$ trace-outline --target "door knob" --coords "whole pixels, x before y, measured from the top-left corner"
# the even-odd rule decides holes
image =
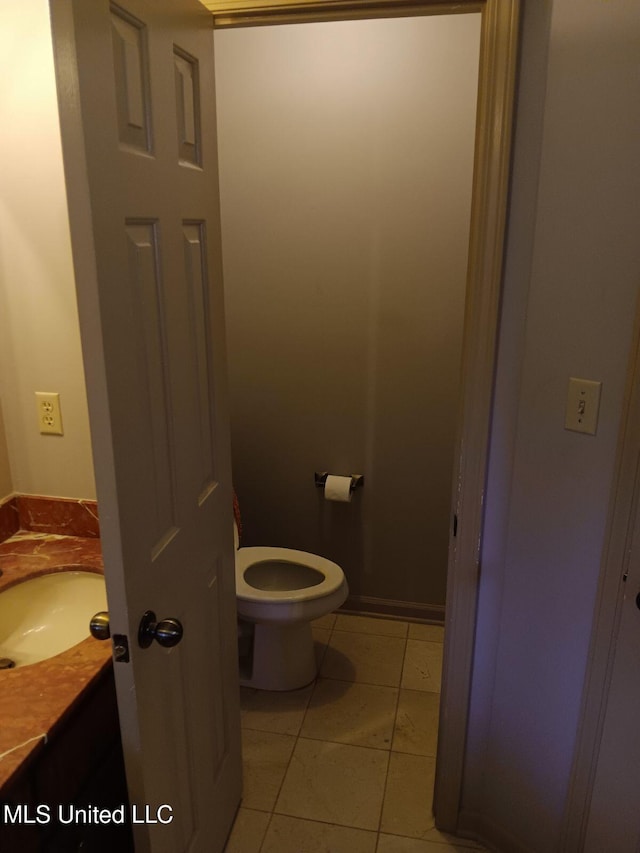
[[[95,614],[90,621],[90,633],[95,639],[102,640],[108,640],[111,636],[109,618],[109,612],[103,611]],[[126,635],[118,634],[113,634],[113,653],[115,662],[129,663],[129,654],[128,639]]]
[[[109,614],[103,611],[95,614],[90,621],[90,633],[95,639],[102,640],[106,640],[110,638]]]
[[[172,618],[166,618],[157,622],[154,611],[146,611],[141,620],[138,633],[138,642],[140,647],[144,649],[149,647],[154,639],[162,646],[168,648],[175,646],[181,641],[183,634],[183,628],[179,620]]]

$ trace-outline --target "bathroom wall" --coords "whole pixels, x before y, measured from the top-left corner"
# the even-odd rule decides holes
[[[95,491],[65,193],[48,8],[47,0],[23,0],[19,3],[3,4],[0,10],[0,112],[3,128],[0,137],[0,296],[0,394],[12,480],[8,489],[20,493],[94,499]],[[65,435],[61,437],[39,435],[34,391],[59,391]],[[0,498],[6,494],[2,447],[0,434]]]
[[[499,850],[543,852],[566,849],[561,842],[563,811],[569,786],[605,531],[640,272],[640,177],[637,142],[640,137],[640,77],[638,73],[640,10],[639,3],[560,0],[545,3],[525,2],[503,309],[487,500],[463,810],[466,828],[478,828]],[[595,437],[563,429],[567,382],[571,375],[603,382],[599,426]]]
[[[354,595],[440,607],[444,604],[454,435],[456,421],[474,137],[480,18],[479,14],[342,22],[219,31],[215,33],[224,265],[231,394],[233,471],[244,519],[245,543],[280,545],[318,552],[342,564]],[[313,481],[314,471],[365,474],[365,485],[348,504],[326,503]]]
[[[9,458],[5,432],[2,408],[0,399],[0,502],[5,497],[11,494],[13,490]]]

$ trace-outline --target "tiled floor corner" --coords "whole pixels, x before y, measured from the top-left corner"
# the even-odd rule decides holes
[[[320,675],[314,684],[297,691],[278,693],[241,689],[244,778],[243,799],[225,853],[469,853],[483,849],[474,843],[442,834],[436,829],[431,811],[436,754],[443,637],[442,627],[338,613],[318,619],[312,626]]]

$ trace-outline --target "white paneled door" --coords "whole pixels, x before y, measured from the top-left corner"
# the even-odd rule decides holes
[[[130,798],[143,822],[134,827],[137,852],[222,851],[240,797],[241,783],[231,485],[226,382],[213,67],[213,28],[211,15],[195,0],[50,0],[67,188],[100,512],[118,696]],[[144,612],[153,611],[156,621],[178,619],[184,633],[175,646],[163,647],[161,630],[144,649],[137,635]]]

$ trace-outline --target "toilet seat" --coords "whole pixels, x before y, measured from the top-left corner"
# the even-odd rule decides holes
[[[343,571],[338,565],[327,559],[312,553],[287,548],[258,546],[241,548],[236,551],[236,596],[248,602],[295,603],[321,598],[331,595],[341,588],[345,580]],[[319,572],[324,576],[320,583],[298,589],[282,590],[270,590],[260,589],[250,585],[245,579],[245,572],[252,566],[262,562],[289,562],[299,564]]]

